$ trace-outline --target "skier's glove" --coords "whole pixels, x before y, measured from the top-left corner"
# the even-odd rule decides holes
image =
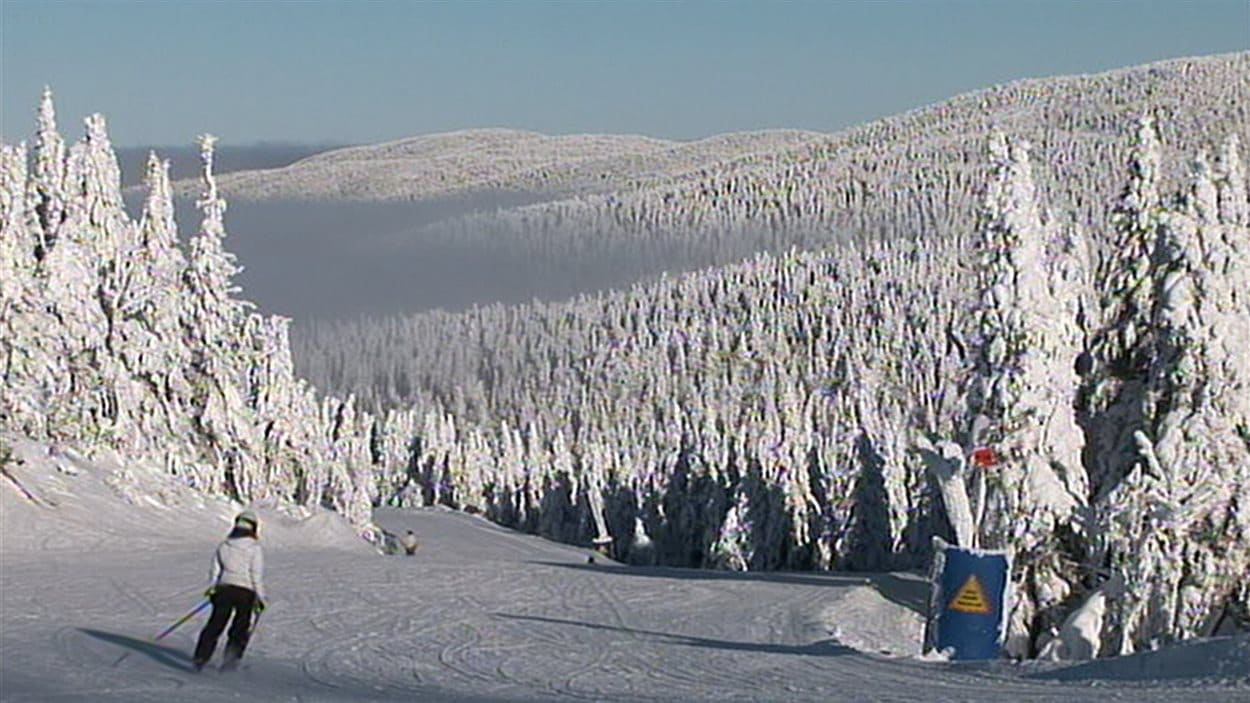
[[[263,613],[266,608],[266,603],[262,600],[258,598],[255,602],[254,609],[257,614]]]
[[[210,586],[204,593],[204,597],[211,599],[215,595],[216,591],[216,586]]]

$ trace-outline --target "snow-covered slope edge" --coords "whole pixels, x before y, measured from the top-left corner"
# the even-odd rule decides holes
[[[68,447],[9,437],[0,441],[7,458],[0,467],[0,544],[6,554],[30,552],[45,558],[70,558],[110,543],[123,551],[126,544],[181,549],[218,539],[228,532],[234,516],[244,506],[229,498],[192,489],[157,466],[129,460],[110,450],[102,450],[93,460]],[[326,509],[262,500],[249,505],[262,519],[265,543],[281,547],[316,545],[366,553],[376,553],[341,516]]]

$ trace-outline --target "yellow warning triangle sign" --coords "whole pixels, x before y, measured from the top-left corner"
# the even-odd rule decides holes
[[[980,614],[992,614],[991,603],[975,574],[970,576],[949,603],[948,609],[967,613]]]

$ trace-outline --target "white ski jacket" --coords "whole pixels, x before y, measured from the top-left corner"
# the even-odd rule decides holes
[[[214,553],[210,578],[213,585],[234,585],[252,590],[260,600],[266,600],[263,582],[263,553],[258,541],[250,537],[237,537],[224,540]]]

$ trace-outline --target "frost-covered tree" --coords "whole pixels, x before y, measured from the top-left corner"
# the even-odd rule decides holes
[[[35,254],[41,259],[53,245],[65,212],[67,197],[66,171],[67,165],[65,144],[56,127],[55,108],[50,88],[45,87],[38,112],[38,129],[35,143],[33,177],[30,183],[30,196],[39,220],[38,232],[41,237]]]
[[[1066,573],[1062,561],[1073,561],[1073,555],[1064,554],[1058,530],[1079,531],[1078,512],[1087,502],[1087,481],[1081,459],[1082,439],[1073,408],[1078,380],[1073,367],[1083,341],[1072,306],[1061,296],[1085,283],[1078,270],[1060,263],[1073,260],[1070,242],[1058,235],[1055,225],[1044,220],[1034,187],[1027,142],[1010,142],[999,132],[991,141],[992,174],[981,226],[980,304],[976,312],[977,357],[969,395],[969,434],[974,445],[988,445],[1001,460],[996,466],[974,467],[976,482],[977,546],[1010,550],[1015,556],[1017,575],[1015,607],[1010,618],[1009,649],[1019,656],[1029,655],[1031,637],[1047,623],[1036,622],[1037,614],[1055,608],[1069,595],[1074,574]]]
[[[752,526],[749,520],[750,505],[749,498],[744,492],[738,492],[725,516],[716,539],[710,549],[711,564],[717,567],[737,571],[749,570],[753,555],[752,534]]]
[[[363,527],[370,524],[372,507],[377,497],[369,444],[373,418],[367,413],[357,411],[355,398],[350,395],[345,402],[331,397],[323,399],[321,407],[321,425],[328,448],[323,460],[327,462],[327,479],[322,501],[356,525]]]
[[[183,373],[190,360],[190,351],[184,343],[181,315],[189,302],[189,292],[183,281],[186,260],[179,246],[169,179],[169,164],[152,153],[149,158],[145,180],[148,191],[138,228],[138,236],[134,248],[126,252],[127,266],[124,288],[117,305],[123,319],[129,323],[128,331],[129,343],[123,355],[132,373],[151,386],[154,394],[167,409],[168,420],[186,414],[184,405],[189,399],[189,387]]]
[[[16,145],[4,145],[0,155],[0,194],[4,195],[0,202],[0,321],[4,320],[10,308],[24,297],[29,288],[34,270],[34,258],[35,244],[32,239],[25,189],[27,181],[27,151],[24,143]]]
[[[0,377],[6,390],[0,397],[0,427],[9,425],[27,427],[38,422],[39,409],[34,406],[29,384],[39,345],[30,336],[38,333],[39,326],[33,319],[35,312],[32,307],[37,299],[36,278],[37,222],[33,222],[26,191],[28,182],[26,149],[24,144],[10,145],[0,145]]]
[[[117,245],[127,237],[129,224],[120,208],[121,202],[113,155],[98,114],[85,119],[86,136],[69,149],[63,170],[49,164],[47,172],[62,172],[62,217],[49,219],[41,240],[48,246],[39,264],[45,307],[64,330],[51,329],[43,337],[48,345],[38,374],[47,409],[48,429],[57,437],[92,437],[100,441],[117,442],[125,432],[120,423],[116,383],[120,373],[110,347],[113,337],[110,303],[117,264]],[[48,134],[45,140],[55,145],[59,139]]]
[[[1194,163],[1190,187],[1178,206],[1161,212],[1152,279],[1152,359],[1140,404],[1141,428],[1134,433],[1138,460],[1110,494],[1098,531],[1108,565],[1125,579],[1124,593],[1109,603],[1108,644],[1113,652],[1128,653],[1149,645],[1155,638],[1179,638],[1206,634],[1229,608],[1247,607],[1238,589],[1250,564],[1250,520],[1244,509],[1250,475],[1250,446],[1245,429],[1250,418],[1250,362],[1244,350],[1250,341],[1250,311],[1244,294],[1250,285],[1250,257],[1245,253],[1250,231],[1239,219],[1237,207],[1220,207],[1215,177],[1201,154]],[[1238,192],[1236,156],[1224,156],[1226,191]]]
[[[1163,206],[1160,188],[1161,146],[1153,119],[1145,115],[1138,121],[1128,162],[1129,178],[1111,215],[1112,243],[1098,270],[1101,292],[1095,330],[1087,356],[1090,365],[1078,404],[1081,421],[1087,435],[1085,448],[1093,491],[1101,496],[1135,461],[1136,452],[1132,434],[1141,428],[1140,400],[1151,363],[1153,308],[1152,271]]]
[[[1217,186],[1221,221],[1226,224],[1236,226],[1244,226],[1250,223],[1250,196],[1247,192],[1247,175],[1241,153],[1241,141],[1237,134],[1231,134],[1224,141],[1217,164],[1218,175]]]
[[[225,236],[224,219],[227,204],[219,195],[213,170],[213,147],[217,139],[211,135],[203,135],[200,140],[204,184],[206,189],[202,197],[196,204],[203,216],[199,233],[189,243],[188,267],[184,275],[192,296],[189,325],[203,330],[203,338],[222,345],[236,337],[246,312],[252,305],[232,297],[240,291],[233,279],[241,270],[234,255],[224,249],[223,242]]]
[[[243,500],[289,501],[311,508],[332,504],[369,535],[369,509],[378,497],[370,439],[377,431],[373,417],[348,407],[323,424],[322,402],[313,388],[294,376],[286,320],[253,315],[232,281],[239,269],[223,246],[225,205],[216,187],[211,136],[201,140],[206,192],[199,202],[203,222],[185,257],[178,241],[168,164],[151,155],[145,181],[148,191],[139,222],[132,221],[123,206],[118,165],[101,116],[87,118],[85,138],[67,150],[56,131],[51,93],[45,93],[41,106],[33,169],[27,173],[24,148],[0,144],[0,354],[5,392],[0,395],[0,432],[76,448],[88,455],[108,450],[127,464],[148,461],[193,487]],[[386,460],[399,463],[401,451],[391,440]],[[399,420],[393,429],[411,434],[411,427]]]
[[[205,192],[197,204],[203,216],[199,232],[191,240],[183,278],[187,291],[182,316],[182,324],[191,354],[189,378],[192,390],[192,407],[196,423],[210,439],[204,453],[210,465],[226,466],[222,488],[233,495],[247,497],[246,476],[254,472],[254,448],[255,417],[247,402],[244,384],[251,366],[255,361],[251,341],[246,334],[250,304],[233,297],[240,291],[233,279],[239,271],[234,255],[223,248],[225,201],[219,196],[213,171],[213,148],[216,138],[205,134],[200,140]],[[197,469],[196,481],[215,479],[204,469]]]

